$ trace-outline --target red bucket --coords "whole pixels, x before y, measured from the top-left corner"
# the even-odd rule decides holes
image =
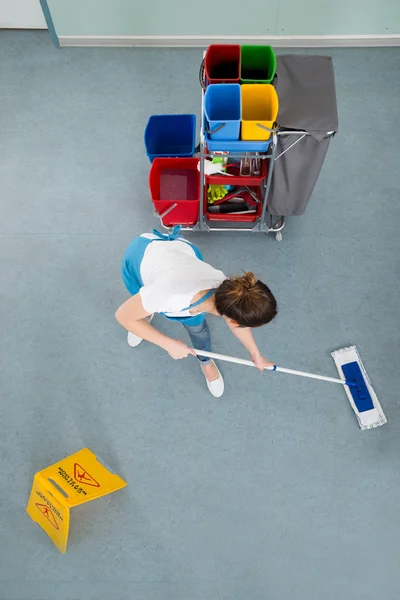
[[[198,220],[200,197],[200,176],[198,168],[198,158],[156,158],[151,166],[149,177],[149,186],[151,198],[157,214],[161,215],[170,209],[162,220],[163,225],[168,227],[176,225],[194,225]]]
[[[223,83],[239,83],[240,79],[240,72],[241,50],[240,45],[219,45],[215,44],[209,46],[206,53],[204,65],[205,65],[205,71],[208,84]]]

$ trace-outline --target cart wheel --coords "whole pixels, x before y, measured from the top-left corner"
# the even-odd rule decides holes
[[[276,233],[275,237],[276,241],[281,242],[283,238],[282,232],[280,231]]]

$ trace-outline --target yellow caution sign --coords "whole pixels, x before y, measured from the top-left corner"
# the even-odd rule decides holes
[[[111,473],[99,462],[91,451],[86,448],[41,471],[35,475],[27,510],[32,519],[42,527],[60,551],[65,553],[67,545],[69,526],[69,512],[70,508],[100,497],[125,487],[127,483],[118,476]]]

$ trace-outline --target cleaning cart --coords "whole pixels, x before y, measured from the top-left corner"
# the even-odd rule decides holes
[[[193,115],[167,115],[151,117],[145,135],[146,148],[152,164],[148,180],[155,213],[166,230],[180,224],[184,230],[207,232],[240,231],[273,233],[280,242],[286,217],[304,213],[322,167],[330,141],[338,129],[338,121],[333,66],[329,57],[287,55],[276,57],[269,46],[252,46],[221,45],[210,46],[204,56],[200,71],[200,80],[202,89],[199,144],[195,150]],[[179,119],[182,126],[174,133],[171,118]],[[158,118],[159,125],[164,118],[164,131],[153,131]],[[161,147],[157,148],[157,142],[161,139]]]

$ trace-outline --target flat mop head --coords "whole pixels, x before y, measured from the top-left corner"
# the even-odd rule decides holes
[[[362,430],[374,428],[385,424],[387,420],[378,399],[365,370],[356,347],[352,346],[347,348],[340,349],[331,353],[334,360],[340,376],[342,380],[347,381],[349,385],[344,386],[347,396],[356,415],[360,426]]]

